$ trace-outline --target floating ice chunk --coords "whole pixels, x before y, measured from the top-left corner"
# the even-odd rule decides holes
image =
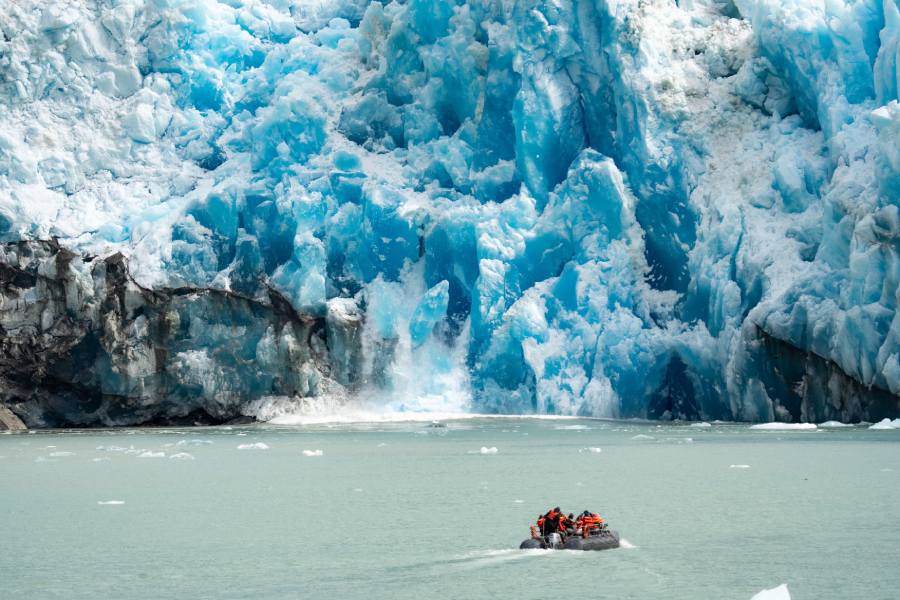
[[[713,426],[710,423],[706,422],[699,422],[697,423],[693,423],[690,425],[691,427],[702,428],[709,428]]]
[[[497,454],[498,452],[498,448],[496,447],[488,447],[482,446],[480,449],[480,454],[484,455],[488,455]]]
[[[66,451],[57,451],[49,453],[49,456],[54,457],[63,457],[74,456],[75,454],[74,452]]]
[[[792,600],[788,589],[787,584],[783,584],[775,588],[763,590],[752,597],[751,600]]]
[[[200,446],[213,444],[212,440],[196,439],[192,439],[188,440],[181,440],[174,445],[178,446]]]
[[[732,464],[728,467],[734,469],[749,469],[751,465],[743,464]]]
[[[169,456],[170,459],[185,460],[193,460],[196,458],[192,454],[184,452],[179,452]]]
[[[124,505],[125,503],[124,501],[118,500],[109,500],[105,501],[98,501],[97,504],[100,505]]]
[[[656,439],[652,436],[647,435],[643,434],[639,434],[632,437],[631,440],[638,441],[642,441],[653,440]]]
[[[323,456],[324,452],[320,449],[312,450],[310,450],[306,449],[308,450],[303,450],[303,455],[309,457],[318,457]]]
[[[95,448],[97,451],[118,452],[123,452],[127,450],[127,448],[120,446],[113,445],[107,446],[102,446],[102,445]]]
[[[870,430],[885,430],[900,429],[900,419],[894,419],[893,421],[887,418],[885,418],[879,422],[874,424],[869,427]]]
[[[138,458],[165,458],[166,455],[165,452],[156,452],[148,450],[149,451],[145,451],[138,455]]]
[[[375,447],[386,447],[387,445],[388,444],[383,442],[376,445],[378,446]]]
[[[597,453],[601,453],[602,449],[599,447],[586,447],[579,450],[579,452]]]
[[[837,428],[852,427],[853,425],[848,423],[844,423],[839,421],[830,420],[819,424],[818,425],[819,428]]]
[[[524,502],[524,500],[520,499],[515,499],[513,502],[517,504],[523,504]]]
[[[242,450],[266,450],[270,448],[267,444],[260,442],[255,443],[241,444],[237,446],[237,449]]]
[[[751,424],[750,429],[759,430],[814,430],[818,427],[812,423],[793,423],[771,422],[769,423],[763,423],[752,425]]]
[[[96,457],[92,459],[92,462],[101,462],[108,461],[111,459],[108,457]]]
[[[560,430],[587,430],[592,429],[585,425],[577,424],[575,425],[569,425],[557,426],[553,429]]]

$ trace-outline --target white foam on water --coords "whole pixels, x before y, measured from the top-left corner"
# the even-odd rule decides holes
[[[512,501],[517,504],[523,504],[524,502],[524,500],[520,499],[516,499]]]
[[[179,452],[169,456],[169,459],[184,460],[193,460],[196,458],[192,454],[185,452]]]
[[[304,456],[311,457],[319,457],[323,456],[324,452],[320,449],[315,449],[317,450],[303,450],[302,452]]]
[[[108,457],[96,457],[92,459],[92,462],[101,462],[108,461],[111,459]]]
[[[138,455],[138,458],[165,458],[166,455],[165,452],[156,452],[148,450],[149,451],[145,451]]]
[[[66,451],[55,451],[57,452],[52,452],[48,455],[51,457],[63,457],[74,456],[75,454],[74,452]]]
[[[698,423],[693,423],[689,426],[699,428],[711,428],[712,426],[710,423],[706,422],[696,422]]]
[[[579,452],[585,452],[598,454],[602,452],[602,449],[599,447],[587,447],[580,449]]]
[[[256,443],[241,444],[237,446],[237,450],[266,450],[270,448],[266,443],[258,442]]]
[[[639,434],[632,437],[631,440],[638,441],[642,441],[653,440],[656,439],[652,436],[647,435],[643,434]]]
[[[124,505],[125,503],[124,501],[118,500],[109,500],[105,501],[98,501],[97,504],[100,505]]]
[[[767,589],[761,591],[752,597],[751,600],[791,600],[791,598],[787,584],[781,584],[775,588]]]
[[[627,549],[637,549],[638,547],[626,539],[622,538],[620,540],[620,548]]]
[[[750,465],[744,464],[733,464],[729,466],[729,468],[736,469],[747,469],[751,468]]]
[[[378,446],[375,447],[385,447],[389,444],[383,442],[376,445]]]
[[[818,425],[819,428],[838,428],[853,427],[853,425],[848,423],[844,423],[839,421],[830,420],[819,424]]]
[[[867,428],[873,430],[887,430],[900,429],[900,419],[896,419],[892,420],[885,418],[879,422],[872,425]]]
[[[758,430],[775,430],[779,431],[790,430],[816,430],[818,425],[811,423],[793,423],[771,422],[769,423],[762,423],[751,425],[749,429]]]

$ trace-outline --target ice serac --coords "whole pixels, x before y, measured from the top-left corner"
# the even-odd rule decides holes
[[[439,1],[82,0],[58,5],[25,0],[0,5],[0,400],[28,426],[226,421],[242,414],[272,415],[311,396],[357,397],[393,409],[802,422],[878,420],[900,414],[900,205],[899,3],[895,0],[675,0]]]

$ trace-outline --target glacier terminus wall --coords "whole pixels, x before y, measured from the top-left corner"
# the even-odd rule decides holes
[[[900,2],[894,0],[235,0],[0,0],[0,402],[31,427],[227,421],[241,415],[263,418],[277,407],[324,396],[373,403],[395,410],[765,421],[874,420],[900,414],[900,103]]]

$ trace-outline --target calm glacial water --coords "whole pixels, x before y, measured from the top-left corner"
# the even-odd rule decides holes
[[[756,432],[743,425],[718,425],[708,428],[571,420],[473,419],[448,422],[442,431],[417,422],[360,425],[55,432],[0,435],[1,514],[0,595],[4,598],[114,599],[411,598],[544,598],[556,596],[594,598],[743,599],[786,582],[794,599],[896,599],[900,536],[900,431],[839,430]],[[605,552],[521,552],[516,549],[537,513],[557,503],[570,510],[599,510],[633,547]],[[496,454],[481,454],[482,447],[499,449]]]

